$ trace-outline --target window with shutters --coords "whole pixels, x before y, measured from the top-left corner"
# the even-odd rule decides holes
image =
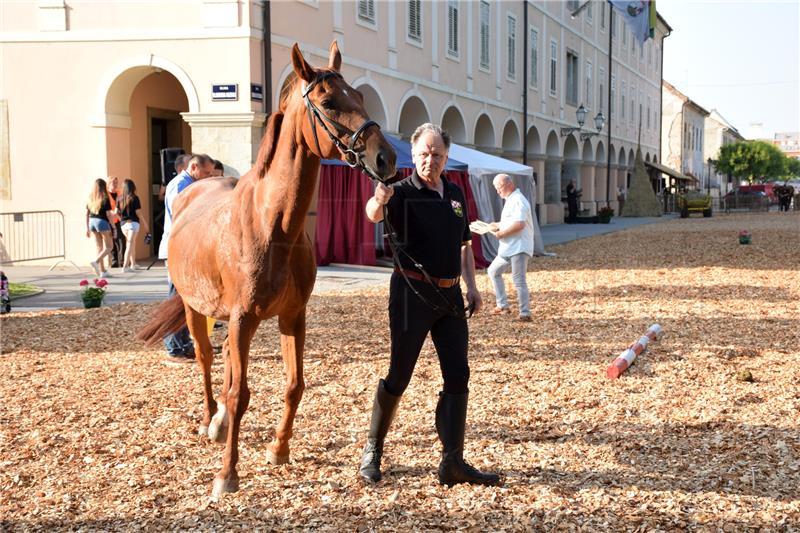
[[[489,31],[490,25],[490,3],[484,0],[481,0],[480,5],[480,37],[479,41],[480,51],[480,68],[487,70],[490,68],[490,49],[489,51],[490,37]]]
[[[507,77],[511,80],[515,80],[516,72],[515,64],[516,60],[515,46],[516,42],[516,19],[513,15],[509,14],[507,16]]]
[[[358,0],[358,20],[374,26],[375,23],[375,0]]]
[[[621,90],[620,94],[621,98],[620,107],[621,115],[621,119],[625,119],[626,107],[626,83],[623,79],[621,82]]]
[[[598,81],[599,85],[598,98],[598,109],[601,111],[605,109],[606,101],[605,96],[605,92],[604,81],[606,78],[604,69],[600,68],[599,71]]]
[[[557,83],[557,50],[558,46],[556,41],[551,41],[550,46],[550,92],[552,95],[556,95]]]
[[[602,2],[602,3],[600,11],[600,24],[601,30],[605,30],[606,24],[606,2]]]
[[[593,20],[593,1],[590,1],[587,7],[586,15],[588,24],[591,24]]]
[[[593,67],[592,63],[587,61],[586,66],[586,80],[585,101],[585,105],[587,109],[592,109],[593,105],[592,103],[593,97]]]
[[[459,58],[459,46],[458,19],[459,11],[458,0],[448,0],[447,9],[447,51],[448,55],[455,58]]]
[[[567,86],[566,99],[567,103],[574,106],[578,106],[578,77],[579,65],[577,53],[571,50],[567,50],[566,57],[567,81]]]
[[[421,0],[408,0],[408,30],[407,35],[410,40],[417,43],[422,43],[421,10]]]
[[[610,85],[610,94],[609,115],[613,115],[615,111],[616,86],[616,78],[612,74]]]
[[[630,121],[635,124],[635,105],[636,89],[633,85],[630,88]]]
[[[532,27],[530,30],[529,42],[530,46],[530,87],[538,87],[538,31]]]

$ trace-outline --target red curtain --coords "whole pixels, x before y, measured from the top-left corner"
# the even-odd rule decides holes
[[[374,225],[367,218],[364,210],[366,203],[373,194],[372,182],[360,171],[346,166],[328,165],[321,165],[320,169],[315,247],[317,265],[326,265],[332,262],[361,265],[375,265],[375,250]]]

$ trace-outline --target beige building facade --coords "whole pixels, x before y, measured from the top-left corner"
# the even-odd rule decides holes
[[[712,109],[705,121],[705,140],[704,149],[706,157],[712,160],[710,170],[711,190],[723,195],[730,191],[738,182],[735,176],[730,176],[717,172],[714,166],[713,162],[719,158],[721,148],[726,145],[744,140],[744,138],[735,127],[730,124],[716,109]]]
[[[592,1],[574,18],[569,15],[584,2],[527,2],[527,22],[524,3],[451,0],[412,2],[292,0],[270,2],[267,16],[264,2],[247,0],[166,0],[159,2],[72,0],[4,0],[0,5],[0,52],[3,69],[0,91],[0,191],[3,213],[54,209],[65,213],[66,256],[84,263],[94,245],[83,237],[85,200],[94,179],[111,175],[135,180],[147,216],[155,222],[162,208],[156,197],[160,176],[159,149],[169,147],[208,153],[226,164],[226,175],[243,175],[253,163],[266,117],[291,70],[290,48],[296,41],[312,64],[325,65],[331,40],[337,39],[342,52],[344,77],[364,94],[367,110],[386,132],[406,137],[423,121],[440,122],[459,143],[531,165],[536,173],[539,218],[543,224],[562,222],[564,208],[561,197],[570,178],[583,189],[582,207],[592,213],[610,197],[614,206],[617,187],[626,187],[638,141],[646,161],[661,162],[661,82],[663,41],[671,29],[660,17],[655,37],[640,47],[619,17],[614,17],[610,82],[608,54],[611,13],[607,2]],[[601,111],[607,120],[600,134],[581,139],[581,131],[562,132],[562,128],[577,128],[575,113],[581,103],[588,111],[583,133],[596,133],[592,118]]]

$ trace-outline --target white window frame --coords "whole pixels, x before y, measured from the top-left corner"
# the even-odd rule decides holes
[[[587,110],[593,109],[593,105],[592,101],[593,95],[593,66],[591,62],[587,60],[585,67],[586,77],[585,106]]]
[[[593,21],[593,8],[594,2],[590,1],[587,7],[586,14],[587,23],[591,25]]]
[[[529,29],[530,63],[529,84],[532,88],[538,89],[538,74],[539,62],[538,54],[539,50],[538,43],[538,37],[539,33],[537,28],[530,26]]]
[[[517,18],[511,13],[507,13],[506,22],[506,30],[507,34],[506,45],[507,62],[506,77],[508,81],[516,81],[516,50]],[[513,35],[511,31],[513,28]]]
[[[632,84],[629,89],[630,93],[629,97],[630,101],[630,116],[629,118],[631,123],[635,126],[635,109],[636,89]]]
[[[606,28],[606,12],[607,2],[603,1],[601,4],[600,23],[600,27],[601,31],[605,32]]]
[[[622,44],[623,46],[627,44],[627,35],[628,33],[627,28],[627,24],[623,23],[622,36]]]
[[[624,120],[626,116],[625,105],[626,107],[625,97],[626,99],[626,93],[627,89],[625,80],[621,80],[621,90],[620,95],[621,99],[620,104],[620,120]]]
[[[479,69],[486,72],[490,72],[491,64],[491,4],[486,0],[480,0],[479,5],[479,37],[478,41],[479,51]],[[486,20],[482,20],[485,6]],[[485,44],[485,62],[484,59],[484,42]]]
[[[370,29],[377,30],[377,2],[374,0],[357,0],[355,7],[356,23],[359,25]],[[367,17],[362,17],[361,10],[362,5],[372,9],[373,15],[371,20]]]
[[[579,67],[580,63],[578,53],[570,48],[567,48],[565,57],[566,79],[567,87],[566,85],[565,100],[567,104],[577,107],[580,93],[579,89],[580,71]],[[570,80],[570,69],[572,69],[572,80]]]
[[[422,16],[423,4],[421,0],[407,0],[406,19],[406,42],[414,46],[423,47],[423,18]],[[412,6],[418,5],[417,18],[418,16],[418,27],[419,35],[415,37],[412,33]]]
[[[557,64],[558,48],[558,44],[556,40],[551,40],[550,43],[549,82],[549,91],[551,96],[556,96],[558,85],[557,87],[558,68]]]
[[[447,11],[447,57],[458,60],[460,58],[459,41],[459,0],[448,0],[446,9]],[[454,12],[454,16],[450,15]]]

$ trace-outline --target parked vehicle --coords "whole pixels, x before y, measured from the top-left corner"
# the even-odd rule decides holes
[[[748,189],[742,190],[744,186],[735,188],[726,194],[723,199],[726,212],[732,209],[747,209],[753,211],[768,211],[771,202],[766,192],[757,190]]]
[[[774,189],[776,183],[758,183],[760,184],[742,185],[737,188],[740,193],[759,192],[763,192],[767,197],[770,203],[774,204],[778,202],[778,198]]]
[[[681,218],[686,218],[692,213],[702,213],[703,217],[712,217],[712,199],[710,195],[697,191],[688,191],[677,197],[677,205]]]

